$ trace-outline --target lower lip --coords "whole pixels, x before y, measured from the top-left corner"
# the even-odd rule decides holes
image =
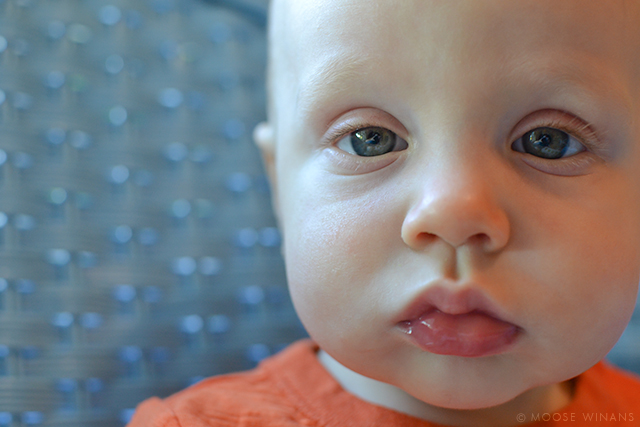
[[[516,339],[519,331],[518,327],[481,312],[472,312],[454,315],[444,313],[438,310],[433,310],[413,320],[402,322],[399,325],[402,331],[410,337],[420,348],[435,354],[468,357],[478,357],[494,355],[504,352]]]

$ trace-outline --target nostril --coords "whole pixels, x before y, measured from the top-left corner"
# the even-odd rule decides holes
[[[468,237],[468,238],[456,240],[448,240],[442,239],[454,247],[457,247],[463,245],[467,245],[480,247],[488,249],[492,246],[492,239],[487,233],[478,233]],[[422,250],[426,247],[431,245],[442,238],[436,234],[425,232],[419,232],[412,238],[407,243],[416,249]]]
[[[419,246],[423,246],[434,242],[437,238],[438,237],[434,234],[425,232],[421,232],[416,235],[415,240],[415,241]]]
[[[468,243],[474,245],[483,246],[488,245],[491,241],[491,239],[487,234],[483,233],[479,233],[477,234],[472,236],[468,239]]]
[[[455,248],[465,245],[470,245],[482,250],[491,252],[504,247],[509,240],[510,230],[510,223],[506,213],[498,203],[486,194],[471,194],[453,195],[448,193],[433,198],[428,194],[407,212],[402,227],[401,234],[405,244],[414,249],[422,251],[428,246],[435,244],[440,240]]]

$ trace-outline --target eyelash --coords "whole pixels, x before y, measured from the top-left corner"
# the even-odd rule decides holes
[[[595,150],[597,147],[598,135],[592,128],[590,124],[584,122],[576,117],[572,117],[569,121],[553,118],[549,121],[541,120],[532,125],[528,125],[526,132],[520,132],[520,138],[530,131],[542,127],[554,128],[578,139],[578,141],[584,145],[587,150]]]
[[[380,119],[367,119],[359,117],[351,117],[335,127],[331,128],[323,138],[323,145],[327,148],[332,147],[333,149],[324,151],[326,155],[330,156],[339,173],[348,175],[370,173],[384,168],[395,162],[398,157],[399,151],[390,152],[383,155],[369,157],[356,155],[346,152],[338,147],[338,143],[344,138],[352,134],[357,131],[373,127],[377,127],[387,129],[403,139],[400,135],[405,132],[399,133],[394,130],[398,126],[388,126],[388,120]]]
[[[558,175],[572,175],[577,174],[595,161],[597,156],[603,157],[607,154],[602,146],[600,137],[590,124],[568,113],[561,111],[548,110],[538,112],[534,118],[526,121],[526,126],[516,126],[518,137],[509,141],[509,148],[514,151],[512,145],[526,133],[537,128],[544,127],[553,128],[562,131],[575,138],[585,147],[584,151],[570,156],[557,159],[545,159],[523,153],[523,160],[530,166],[547,173]],[[325,137],[326,145],[335,146],[343,138],[356,131],[369,127],[382,127],[388,129],[397,134],[398,133],[386,126],[382,126],[375,121],[366,121],[354,118],[352,121],[344,123],[330,131]],[[359,162],[376,162],[379,158],[384,156],[351,158],[356,156],[346,153],[342,153],[352,161]]]
[[[598,139],[598,135],[592,128],[590,124],[584,122],[576,117],[572,117],[569,121],[553,118],[549,121],[545,120],[536,120],[533,125],[528,125],[526,131],[520,133],[520,138],[528,131],[541,127],[548,127],[560,130],[579,139],[579,142],[585,144],[588,149],[595,149],[595,143]],[[347,123],[336,129],[332,129],[326,137],[326,140],[333,143],[350,134],[359,130],[370,127],[379,127],[386,128],[385,126],[357,121],[352,123]],[[574,123],[580,126],[571,126]],[[560,113],[564,115],[567,113]]]
[[[359,122],[347,123],[336,129],[332,129],[327,136],[326,139],[329,143],[334,144],[338,142],[343,138],[349,135],[354,132],[370,127],[379,127],[386,128],[385,126],[381,126],[372,124],[363,123]]]
[[[535,117],[531,120],[527,120],[526,127],[515,126],[520,129],[517,133],[518,137],[509,143],[509,148],[514,151],[513,145],[528,132],[541,127],[547,127],[556,129],[566,133],[584,146],[585,150],[570,156],[557,159],[546,159],[520,152],[523,161],[529,166],[546,173],[562,176],[570,176],[583,174],[591,164],[597,161],[597,157],[605,157],[607,154],[601,142],[601,137],[590,124],[568,113],[561,111],[542,111],[538,114],[542,117]]]

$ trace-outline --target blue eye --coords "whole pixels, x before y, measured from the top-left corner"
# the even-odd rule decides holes
[[[539,127],[526,133],[512,144],[512,148],[516,151],[529,154],[544,159],[558,159],[574,155],[586,150],[583,144],[566,132],[550,127]]]
[[[398,151],[406,149],[409,145],[403,139],[399,137],[393,132],[387,129],[379,127],[367,127],[352,132],[344,137],[338,142],[337,147],[348,153],[360,156],[367,157],[379,156],[394,151]]]

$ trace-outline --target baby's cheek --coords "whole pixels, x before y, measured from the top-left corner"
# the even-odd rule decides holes
[[[314,197],[299,200],[295,217],[290,216],[285,231],[285,252],[288,279],[292,297],[301,319],[311,334],[321,333],[320,329],[338,331],[348,330],[365,321],[364,316],[372,311],[362,309],[374,305],[371,284],[387,258],[392,225],[379,222],[384,215],[369,202],[362,200],[337,201],[320,205],[314,203]]]

